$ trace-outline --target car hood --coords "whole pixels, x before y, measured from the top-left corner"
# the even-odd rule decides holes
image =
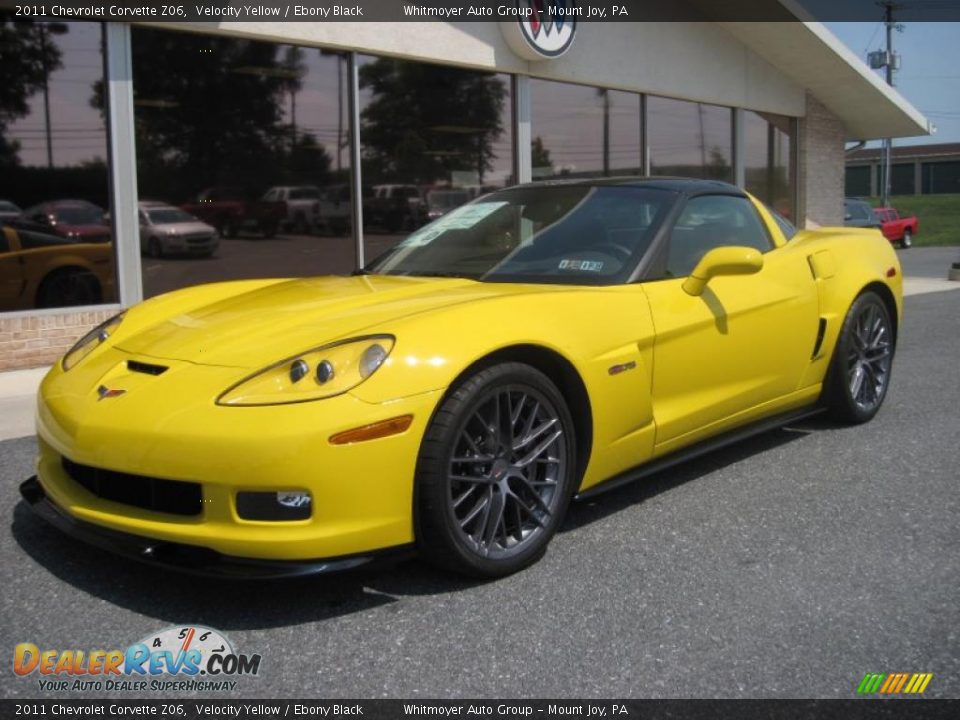
[[[187,361],[192,363],[257,369],[332,341],[370,332],[390,332],[389,322],[408,316],[501,295],[546,292],[549,286],[482,283],[464,279],[435,279],[377,276],[313,278],[283,281],[263,286],[203,305],[140,328],[126,328],[115,346],[126,352],[155,358]]]

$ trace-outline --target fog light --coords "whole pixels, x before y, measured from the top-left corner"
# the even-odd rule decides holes
[[[292,521],[308,519],[311,515],[312,509],[312,498],[309,492],[302,490],[287,490],[276,492],[238,492],[236,498],[236,507],[238,516],[245,520],[268,521]]]

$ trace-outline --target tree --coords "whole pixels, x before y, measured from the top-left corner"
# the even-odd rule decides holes
[[[1,13],[0,18],[0,65],[3,69],[4,78],[0,85],[0,167],[18,165],[19,143],[7,139],[7,128],[10,123],[29,114],[29,99],[42,89],[49,75],[62,66],[62,53],[55,43],[49,39],[46,27],[40,23],[12,21],[9,13]]]
[[[406,183],[427,184],[450,179],[453,172],[473,172],[481,185],[497,154],[492,145],[503,132],[501,117],[506,95],[504,82],[493,74],[387,59],[378,59],[360,68],[360,88],[370,91],[370,99],[361,113],[361,135],[364,149],[365,173],[373,176],[373,181],[398,181]]]
[[[704,175],[706,179],[712,179],[732,181],[731,168],[723,151],[719,146],[715,146],[709,150],[710,159],[704,170]]]
[[[293,118],[290,125],[283,123],[283,106],[289,97],[292,103],[306,69],[300,53],[274,44],[221,37],[137,29],[133,43],[134,91],[139,186],[142,194],[173,202],[182,200],[208,186],[230,186],[258,196],[268,185],[288,181],[321,183],[330,169],[331,157],[311,134],[292,132]],[[94,88],[93,103],[102,108],[102,90]]]
[[[532,167],[539,170],[538,175],[548,175],[553,174],[553,165],[549,150],[545,146],[541,137],[537,136],[533,140],[531,144],[531,153]],[[543,171],[544,167],[547,171]]]

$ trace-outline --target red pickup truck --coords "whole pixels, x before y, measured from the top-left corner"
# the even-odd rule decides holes
[[[253,199],[239,189],[224,187],[216,187],[203,190],[194,201],[181,205],[182,209],[216,228],[224,238],[235,238],[242,230],[256,232],[269,239],[275,235],[287,210],[283,203]]]
[[[909,248],[912,244],[912,237],[918,233],[918,220],[916,216],[902,217],[896,209],[891,207],[873,208],[881,224],[881,231],[888,240],[902,248]]]

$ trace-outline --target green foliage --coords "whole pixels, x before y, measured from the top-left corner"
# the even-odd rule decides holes
[[[546,168],[550,172],[542,172],[542,174],[552,174],[553,166],[550,151],[545,146],[541,136],[536,136],[531,143],[531,163],[533,168],[542,169]]]
[[[332,158],[314,136],[283,122],[283,108],[301,88],[301,79],[306,71],[302,50],[240,39],[137,29],[133,44],[134,82],[138,168],[141,195],[175,202],[184,200],[206,187],[219,186],[236,187],[255,197],[271,185],[290,182],[324,184]]]
[[[12,122],[28,114],[29,110],[28,100],[36,93],[42,89],[45,76],[62,67],[62,54],[53,38],[49,37],[49,30],[46,25],[10,20],[10,13],[0,13],[0,67],[3,71],[3,79],[0,83],[0,167],[18,165],[18,144],[7,139],[6,128]],[[68,32],[69,26],[62,24],[58,26],[60,32]]]
[[[496,155],[492,144],[503,132],[501,115],[506,97],[506,87],[496,75],[445,67],[386,59],[378,59],[360,68],[360,87],[370,93],[370,99],[361,113],[361,134],[364,152],[364,176],[370,183],[393,182],[428,184],[449,179],[454,171],[474,172],[482,184],[485,173],[491,169]]]

